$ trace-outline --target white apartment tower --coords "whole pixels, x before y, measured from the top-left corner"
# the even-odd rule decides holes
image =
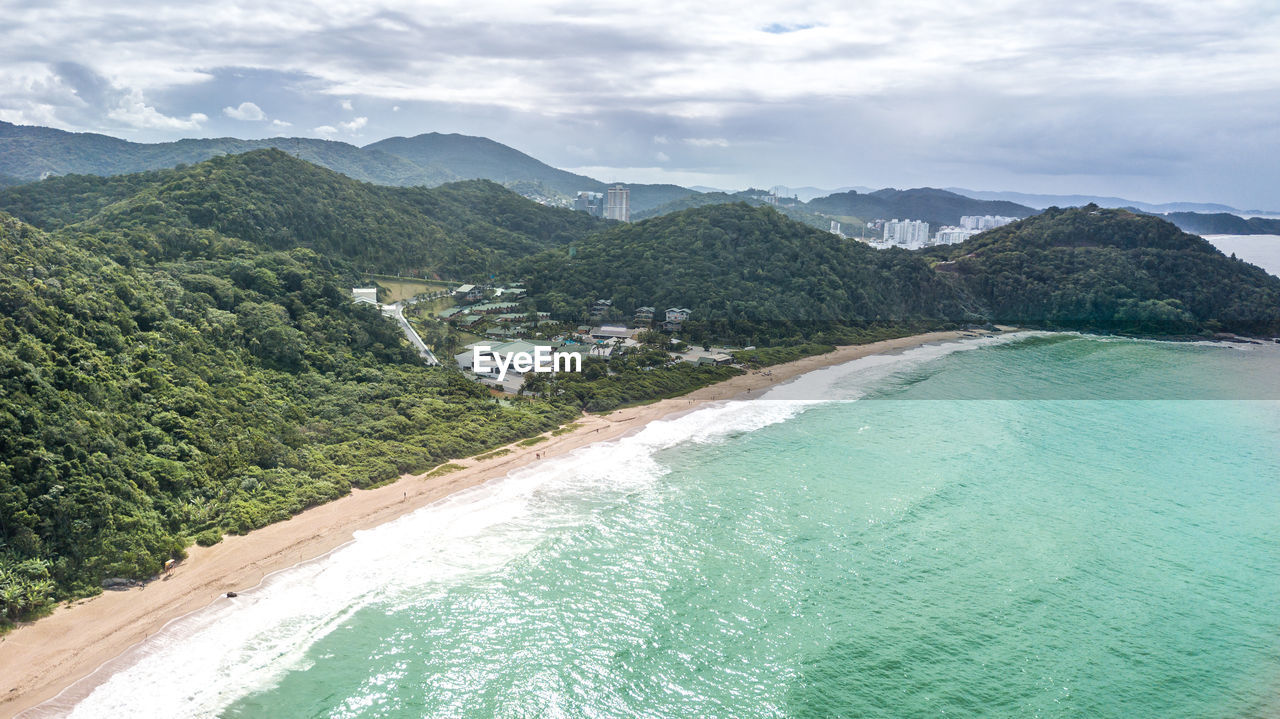
[[[929,223],[916,220],[896,220],[885,222],[883,240],[885,244],[913,248],[923,247],[927,245],[929,240]]]
[[[629,205],[629,190],[620,185],[608,187],[604,218],[626,222],[630,222]]]

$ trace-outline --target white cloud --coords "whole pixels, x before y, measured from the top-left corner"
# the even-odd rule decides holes
[[[271,124],[275,127],[284,128],[289,127],[293,124],[290,122],[278,119],[274,119]]]
[[[224,115],[236,120],[245,121],[261,121],[266,119],[265,114],[259,106],[252,102],[246,101],[235,107],[224,107],[222,111]]]
[[[343,122],[338,125],[344,130],[348,132],[355,132],[363,128],[368,124],[368,117],[361,116],[356,118],[349,122]]]
[[[107,112],[107,117],[111,119],[134,128],[141,128],[175,130],[192,130],[199,129],[201,124],[209,119],[206,114],[200,113],[192,113],[185,119],[165,115],[146,103],[140,90],[135,89],[122,97],[117,106]]]
[[[318,134],[327,137],[335,135],[338,133],[338,129],[330,125],[323,125],[314,128],[313,131]]]
[[[655,135],[652,141],[656,144],[666,145],[670,142],[669,138],[663,135]]]
[[[713,147],[726,148],[730,146],[729,140],[722,138],[686,138],[682,141],[690,146],[699,147]]]
[[[347,111],[351,111],[354,109],[351,99],[343,99],[340,104],[342,109]]]
[[[666,163],[670,161],[670,157],[664,152],[660,151],[655,156],[658,162]]]

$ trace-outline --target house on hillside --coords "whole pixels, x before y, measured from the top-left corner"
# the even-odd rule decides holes
[[[612,301],[608,299],[598,299],[594,304],[590,312],[590,317],[593,321],[598,320],[608,315],[612,305]]]
[[[375,305],[379,304],[377,296],[377,286],[365,288],[351,288],[353,302],[362,303],[366,303]]]
[[[651,323],[654,317],[656,311],[653,306],[644,306],[636,309],[633,317],[635,324],[642,324],[646,325]]]
[[[676,331],[680,330],[683,321],[687,320],[691,313],[690,309],[677,307],[667,308],[665,315],[665,320],[662,324],[662,329],[669,331]]]

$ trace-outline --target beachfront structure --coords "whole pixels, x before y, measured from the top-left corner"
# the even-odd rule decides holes
[[[371,304],[375,305],[379,304],[377,296],[377,286],[365,288],[352,288],[352,298],[354,302]]]
[[[626,222],[630,222],[629,199],[629,190],[621,185],[617,185],[607,190],[607,199],[604,212],[604,218]]]
[[[917,220],[901,220],[895,219],[884,223],[883,244],[911,248],[918,248],[926,246],[929,240],[929,223]]]

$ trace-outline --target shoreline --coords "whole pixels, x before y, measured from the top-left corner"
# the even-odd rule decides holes
[[[212,547],[193,546],[173,573],[124,590],[105,590],[102,594],[61,605],[46,617],[20,625],[0,638],[0,717],[12,717],[72,690],[74,698],[86,695],[111,673],[100,671],[172,621],[225,599],[226,592],[251,590],[270,574],[322,557],[351,541],[355,532],[381,525],[453,494],[506,476],[513,470],[596,443],[619,439],[651,422],[727,400],[757,397],[769,389],[807,373],[865,357],[987,334],[956,330],[926,333],[860,345],[839,346],[835,350],[739,375],[681,396],[598,414],[586,414],[573,421],[581,426],[558,436],[542,433],[546,440],[525,447],[516,442],[503,446],[509,453],[483,460],[473,457],[450,461],[464,468],[437,476],[405,475],[392,483],[370,490],[355,489],[348,495],[244,535],[228,535]]]

